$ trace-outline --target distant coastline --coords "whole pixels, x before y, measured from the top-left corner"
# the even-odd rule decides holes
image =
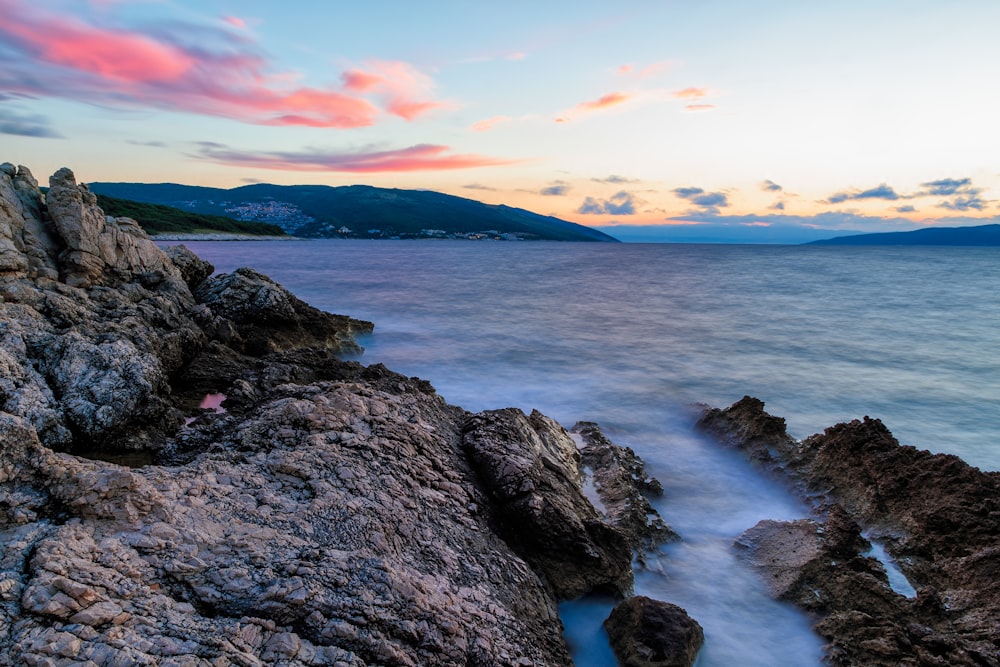
[[[1000,224],[987,224],[976,226],[966,227],[928,228],[903,232],[873,233],[838,237],[822,240],[809,242],[808,245],[852,245],[909,246],[914,245],[937,246],[974,246],[983,247],[1000,246]]]
[[[299,241],[308,240],[289,235],[277,236],[253,235],[247,234],[219,233],[167,233],[165,234],[153,234],[149,237],[155,242],[200,241]]]

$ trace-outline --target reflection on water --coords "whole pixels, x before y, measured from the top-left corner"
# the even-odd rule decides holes
[[[732,540],[761,519],[797,519],[809,514],[776,483],[760,475],[742,458],[692,434],[690,404],[730,405],[747,393],[763,399],[769,411],[787,419],[792,436],[805,437],[835,423],[868,415],[881,418],[902,442],[956,454],[985,469],[1000,469],[996,435],[1000,430],[1000,337],[1000,268],[994,249],[689,246],[625,244],[324,241],[305,243],[189,243],[189,247],[225,272],[247,264],[271,276],[316,307],[376,322],[363,361],[429,380],[448,401],[474,411],[503,407],[536,408],[566,425],[582,420],[598,422],[611,440],[633,447],[666,489],[656,507],[683,539],[666,547],[637,578],[637,591],[684,606],[707,632],[698,667],[740,665],[819,665],[820,644],[803,613],[766,599],[753,575],[732,557]],[[567,606],[568,637],[576,633],[573,606]]]

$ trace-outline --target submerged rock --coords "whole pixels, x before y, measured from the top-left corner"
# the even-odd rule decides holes
[[[812,501],[825,522],[763,522],[742,535],[736,545],[750,564],[759,570],[774,596],[790,600],[822,616],[816,628],[828,640],[830,661],[837,665],[1000,665],[1000,474],[981,471],[950,455],[934,454],[899,444],[881,422],[867,417],[830,428],[798,443],[786,434],[783,421],[766,413],[762,401],[746,397],[727,409],[707,409],[698,426],[784,476],[805,499]],[[861,554],[868,548],[858,525],[885,539],[888,552],[919,591],[912,600],[891,591],[882,564]]]
[[[704,634],[700,625],[688,615],[684,609],[675,605],[641,596],[634,596],[617,605],[604,624],[609,636],[613,649],[622,667],[692,667],[704,642]]]

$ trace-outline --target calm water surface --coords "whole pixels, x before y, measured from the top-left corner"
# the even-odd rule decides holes
[[[543,411],[568,426],[581,419],[599,421],[614,441],[634,447],[667,490],[657,509],[684,539],[662,551],[637,578],[636,591],[682,605],[705,627],[707,640],[698,665],[819,665],[822,647],[803,614],[764,597],[758,582],[732,558],[734,537],[763,518],[790,519],[808,516],[808,510],[740,458],[691,432],[691,404],[729,405],[747,393],[763,399],[771,412],[786,418],[792,436],[805,437],[835,423],[868,415],[882,419],[902,443],[956,454],[985,469],[1000,470],[1000,252],[986,248],[831,248],[796,246],[728,246],[418,241],[312,241],[304,242],[197,242],[185,244],[223,272],[249,265],[279,281],[316,307],[376,322],[375,334],[363,340],[365,363],[382,362],[396,371],[429,379],[448,401],[474,411],[510,406]],[[613,665],[598,629],[610,606],[604,601],[564,604],[563,615],[578,665]]]

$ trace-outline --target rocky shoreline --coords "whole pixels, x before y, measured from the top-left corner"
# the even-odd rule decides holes
[[[571,665],[556,603],[595,591],[626,597],[631,591],[635,520],[620,528],[595,509],[582,493],[583,461],[571,434],[546,416],[510,409],[471,414],[444,401],[425,381],[339,359],[372,324],[315,310],[251,268],[220,275],[181,245],[162,251],[132,220],[105,217],[88,189],[66,168],[54,174],[44,197],[27,168],[0,165],[0,547],[0,665]],[[207,393],[223,399],[219,408],[197,408]],[[623,497],[623,477],[602,491]]]
[[[817,617],[816,629],[827,641],[830,664],[887,666],[1000,665],[1000,473],[980,471],[956,457],[900,445],[879,420],[868,418],[837,425],[800,442],[788,436],[783,419],[766,413],[762,401],[748,396],[726,409],[705,409],[697,427],[744,452],[767,472],[783,480],[815,508],[817,519],[788,522],[764,521],[745,532],[736,543],[745,560],[759,572],[774,597],[793,602]],[[864,535],[880,540],[917,591],[912,599],[891,590],[883,563],[866,554],[872,546]]]
[[[622,666],[692,665],[704,638],[701,627],[677,606],[632,595],[633,563],[675,535],[647,501],[663,491],[632,451],[608,441],[596,424],[579,423],[571,433],[541,413],[502,408],[473,414],[449,404],[425,381],[339,358],[359,351],[354,336],[371,331],[373,324],[316,310],[252,268],[221,274],[181,245],[162,250],[130,219],[105,217],[92,193],[66,168],[53,175],[45,196],[27,168],[3,164],[0,172],[0,665],[538,665],[572,665],[556,603],[593,592],[623,599],[605,625]],[[757,525],[736,544],[774,593],[815,614],[833,665],[998,665],[998,478],[954,459],[900,447],[874,419],[840,426],[797,444],[754,398],[724,410],[707,410],[699,425],[785,479],[817,506],[818,520]],[[878,561],[867,557],[859,526],[881,537],[919,590],[912,600],[891,591]],[[597,500],[588,501],[583,482],[591,481]]]

